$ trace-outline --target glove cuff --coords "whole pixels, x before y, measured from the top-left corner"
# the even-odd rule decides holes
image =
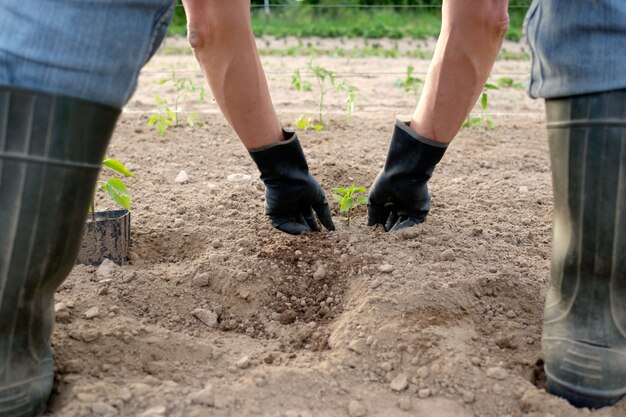
[[[283,132],[285,140],[259,148],[249,150],[249,154],[259,170],[263,181],[270,178],[290,173],[294,171],[304,172],[308,172],[308,165],[303,151],[296,133],[293,131],[283,129]]]
[[[423,136],[410,127],[410,117],[407,122],[403,116],[397,116],[395,124],[395,129],[403,132],[414,139],[427,145],[433,146],[433,147],[446,149],[449,145],[446,143],[438,142]]]

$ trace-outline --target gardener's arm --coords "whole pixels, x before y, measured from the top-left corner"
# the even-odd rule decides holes
[[[411,127],[421,135],[434,141],[449,143],[455,136],[477,100],[487,80],[501,46],[508,27],[508,0],[444,0],[442,10],[442,27],[420,100],[412,118]]]
[[[399,120],[394,128],[386,161],[370,190],[368,206],[368,225],[383,224],[387,231],[395,231],[416,225],[424,221],[430,209],[430,196],[427,185],[437,164],[443,156],[447,146],[457,133],[481,92],[494,63],[508,26],[508,0],[443,0],[442,28],[420,100],[412,118],[408,124]]]
[[[228,121],[244,144],[248,149],[257,148],[280,141],[283,137],[281,124],[277,117],[271,99],[267,82],[257,50],[250,23],[250,0],[183,0],[188,22],[188,40],[210,86],[217,103]]]
[[[259,170],[266,187],[266,212],[273,226],[282,231],[293,234],[320,230],[316,218],[329,230],[333,230],[334,226],[326,197],[320,186],[309,172],[305,157],[295,133],[284,132],[273,107],[267,82],[257,50],[250,23],[250,0],[183,0],[188,22],[188,40],[211,88],[216,101],[226,118],[250,153]]]

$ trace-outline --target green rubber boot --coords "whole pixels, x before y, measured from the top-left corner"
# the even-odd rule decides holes
[[[67,276],[74,265],[101,162],[119,114],[118,110],[90,102],[4,86],[0,86],[0,417],[16,417],[37,416],[43,413],[53,385],[53,366],[50,344],[50,338],[54,322],[53,301],[54,292]]]
[[[549,391],[566,399],[578,407],[598,408],[616,403],[626,392],[626,90],[608,92],[546,101],[547,116],[554,191],[554,225],[551,281],[547,296],[542,344]]]

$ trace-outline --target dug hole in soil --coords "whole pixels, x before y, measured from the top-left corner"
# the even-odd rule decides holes
[[[248,155],[213,103],[186,105],[199,111],[205,126],[169,128],[163,137],[146,126],[155,93],[163,94],[155,82],[172,70],[192,72],[199,83],[202,79],[192,55],[156,56],[143,71],[139,88],[118,125],[108,156],[126,163],[136,176],[126,184],[133,195],[133,232],[130,265],[119,267],[107,261],[98,268],[79,264],[56,294],[56,326],[52,341],[56,363],[56,382],[48,416],[131,416],[154,417],[247,416],[305,417],[326,416],[626,416],[626,402],[598,411],[578,410],[541,389],[540,338],[545,290],[549,273],[552,205],[550,173],[542,102],[529,100],[523,91],[505,88],[489,97],[496,125],[494,131],[479,127],[462,130],[437,169],[430,185],[434,206],[425,224],[392,235],[366,226],[366,210],[360,207],[348,228],[333,202],[337,231],[290,237],[271,228],[263,213],[263,186]],[[329,97],[327,130],[299,132],[311,170],[329,196],[333,187],[355,185],[369,187],[382,165],[396,113],[411,113],[416,100],[392,85],[410,62],[423,74],[429,62],[404,59],[324,57],[318,61],[337,72],[370,74],[347,79],[360,88],[355,116],[346,120],[342,97]],[[297,93],[290,85],[290,72],[306,64],[308,57],[278,58],[264,58],[276,107],[287,125],[301,114],[314,115],[315,95]],[[517,74],[518,81],[525,82],[529,62],[497,62],[493,74]],[[188,175],[188,181],[174,181],[183,169]]]

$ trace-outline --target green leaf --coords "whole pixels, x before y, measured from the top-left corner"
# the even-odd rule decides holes
[[[171,121],[175,122],[177,120],[177,116],[176,115],[171,109],[167,108],[165,110],[167,115]]]
[[[342,202],[344,197],[342,196],[344,195],[334,194],[333,197],[335,200],[336,201],[340,203]]]
[[[170,80],[166,78],[165,78],[163,79],[162,79],[158,81],[157,82],[158,85],[162,85],[168,82]]]
[[[488,97],[486,93],[482,93],[481,98],[481,107],[484,111],[487,108],[488,104]]]
[[[157,121],[159,116],[158,114],[155,114],[148,120],[147,125],[150,126],[154,125]]]
[[[338,193],[342,195],[342,196],[348,193],[348,189],[340,187],[336,187],[338,188],[333,188],[333,191]]]
[[[366,189],[362,187],[358,187],[353,190],[355,194],[356,193],[367,193],[367,189]]]
[[[105,158],[102,162],[103,165],[119,173],[128,177],[133,177],[133,174],[120,162],[114,159],[109,158]]]
[[[130,209],[131,203],[131,197],[126,187],[122,181],[116,178],[111,178],[102,184],[102,187],[117,204],[122,207],[126,209]]]
[[[322,131],[324,129],[324,125],[320,124],[315,124],[312,126],[314,130],[318,131]]]
[[[354,207],[354,199],[346,196],[343,200],[341,204],[340,209],[341,212],[345,212],[348,211]]]
[[[368,202],[368,197],[362,196],[357,198],[357,202],[360,204],[367,204]]]
[[[490,83],[486,83],[484,87],[485,90],[499,90],[499,88],[495,85]]]

